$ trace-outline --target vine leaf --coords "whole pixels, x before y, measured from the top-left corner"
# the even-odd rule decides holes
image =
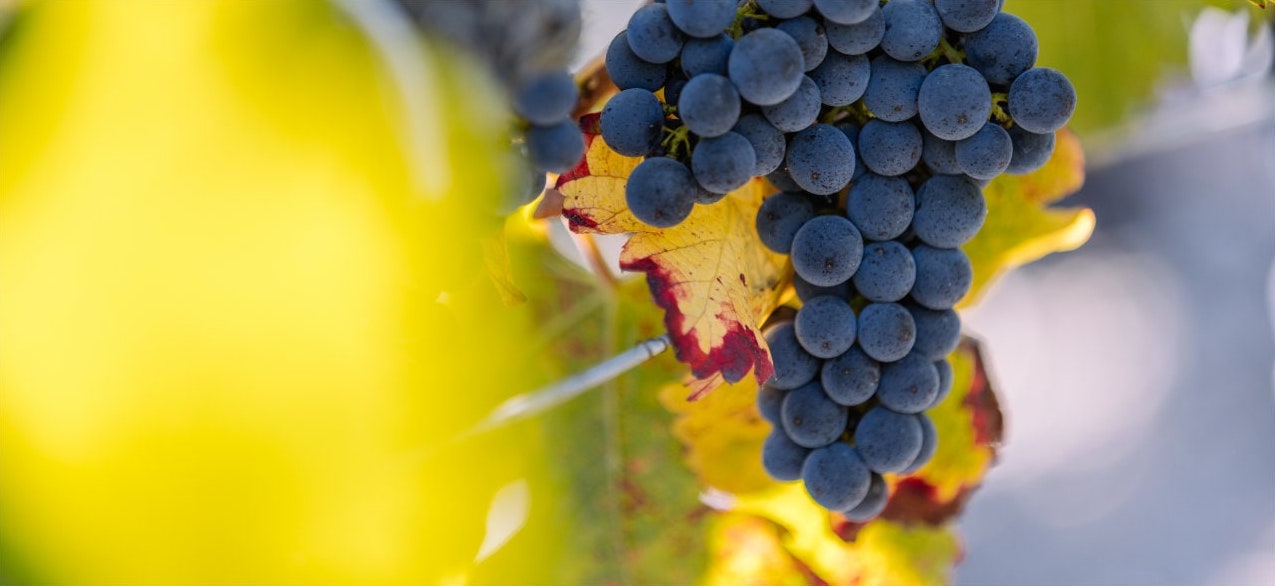
[[[758,326],[777,305],[786,279],[786,257],[772,252],[761,243],[753,228],[755,215],[767,190],[765,182],[756,178],[713,205],[698,205],[687,219],[675,227],[660,230],[641,223],[627,209],[624,190],[627,177],[642,159],[620,155],[608,148],[598,134],[598,114],[582,117],[587,143],[586,155],[578,167],[560,177],[555,187],[563,196],[563,214],[573,231],[605,234],[632,233],[620,256],[621,269],[645,273],[654,300],[665,312],[665,323],[679,360],[689,365],[695,378],[708,379],[719,373],[726,382],[739,381],[751,370],[756,380],[765,381],[774,372],[771,360]],[[691,398],[704,395],[705,386]]]
[[[987,219],[977,236],[962,247],[974,266],[974,279],[970,292],[961,303],[962,307],[974,304],[992,281],[1011,269],[1032,262],[1052,253],[1074,250],[1087,241],[1095,226],[1095,217],[1091,209],[1083,208],[1052,208],[1048,206],[1079,189],[1084,180],[1084,156],[1079,141],[1070,130],[1058,131],[1054,155],[1041,169],[1026,175],[1002,175],[993,180],[984,190],[988,211]]]
[[[738,498],[733,511],[751,514],[771,521],[787,531],[783,544],[790,554],[813,573],[819,582],[837,586],[887,584],[901,586],[944,584],[949,581],[949,572],[960,556],[960,543],[949,528],[924,525],[909,525],[880,518],[864,526],[851,541],[835,532],[828,514],[811,500],[800,483],[794,482],[776,486],[771,490]]]
[[[721,392],[711,394],[696,402],[686,402],[683,385],[673,384],[665,386],[659,394],[660,401],[669,410],[678,416],[672,426],[672,433],[685,447],[685,461],[704,485],[735,494],[754,492],[768,488],[774,484],[762,467],[759,455],[763,441],[770,431],[771,425],[759,416],[755,401],[758,387],[754,380],[745,379],[739,383],[723,387]]]

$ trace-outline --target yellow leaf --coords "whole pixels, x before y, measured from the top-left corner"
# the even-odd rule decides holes
[[[609,149],[596,133],[597,115],[587,116],[582,120],[589,144],[586,156],[578,168],[560,177],[556,188],[564,195],[564,215],[576,232],[633,233],[620,255],[621,268],[645,273],[655,302],[665,310],[665,323],[680,361],[688,364],[696,377],[704,379],[720,373],[728,383],[742,379],[751,369],[759,382],[768,379],[774,370],[758,326],[777,305],[786,276],[786,256],[771,252],[761,243],[754,228],[755,214],[768,190],[765,182],[757,178],[712,205],[697,205],[688,218],[673,228],[659,229],[640,223],[627,209],[624,190],[627,177],[641,159],[618,155]]]
[[[708,586],[807,586],[810,582],[807,571],[783,546],[780,536],[780,528],[772,522],[751,515],[729,513],[715,517],[709,530],[710,550],[710,563],[702,583]]]
[[[686,402],[685,386],[678,384],[667,385],[660,391],[660,400],[667,409],[678,415],[672,429],[674,435],[686,448],[686,462],[696,473],[702,484],[733,493],[753,492],[772,486],[774,482],[763,469],[759,455],[763,441],[771,429],[771,425],[759,416],[756,407],[757,384],[751,380],[744,380],[737,384],[728,385],[719,392],[706,395],[701,401]]]
[[[944,584],[949,580],[947,574],[959,555],[959,542],[947,527],[907,526],[884,520],[877,520],[863,527],[852,542],[845,540],[834,530],[830,515],[811,500],[799,481],[780,485],[771,490],[741,497],[736,502],[734,511],[753,514],[771,520],[788,530],[783,543],[790,553],[808,567],[822,580],[833,585],[881,585],[902,586]]]
[[[1086,208],[1052,208],[1048,206],[1079,189],[1084,180],[1084,156],[1078,140],[1069,130],[1058,131],[1055,153],[1041,169],[1026,175],[1002,175],[993,180],[984,190],[988,211],[986,222],[976,237],[962,247],[972,262],[974,269],[973,286],[961,303],[962,308],[976,303],[990,282],[1012,268],[1029,263],[1052,253],[1073,250],[1084,244],[1092,233],[1095,223],[1093,211]]]

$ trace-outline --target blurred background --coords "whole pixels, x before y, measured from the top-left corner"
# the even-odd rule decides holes
[[[643,583],[627,563],[701,568],[686,560],[680,527],[643,514],[633,495],[604,493],[617,479],[655,477],[664,493],[642,495],[657,503],[698,496],[695,479],[650,464],[681,459],[665,411],[650,391],[681,373],[668,355],[602,392],[478,439],[447,443],[506,397],[560,378],[659,331],[657,314],[615,318],[617,301],[645,300],[642,283],[599,294],[594,276],[527,243],[548,237],[529,223],[490,214],[515,173],[503,166],[504,121],[490,120],[489,85],[467,62],[426,51],[405,66],[425,72],[405,96],[385,75],[384,50],[361,32],[382,15],[327,2],[0,2],[0,536],[0,584],[191,583],[467,583]],[[1042,64],[1060,69],[1075,82],[1081,100],[1073,123],[1089,157],[1086,186],[1062,204],[1092,206],[1099,221],[1090,244],[1010,273],[966,316],[968,331],[983,340],[1007,420],[1007,444],[959,524],[965,551],[956,582],[971,585],[1073,584],[1263,586],[1275,584],[1275,56],[1270,15],[1241,0],[1008,0],[1005,7],[1036,27]],[[535,304],[514,306],[485,277],[502,259],[479,253],[502,228],[510,237],[513,265],[548,267],[554,282],[518,281]],[[601,53],[641,0],[585,0],[577,68]],[[487,561],[473,576],[445,572],[458,562]],[[636,458],[619,461],[598,446],[617,443]],[[658,548],[639,548],[643,532],[663,537]],[[442,162],[419,174],[413,157]]]

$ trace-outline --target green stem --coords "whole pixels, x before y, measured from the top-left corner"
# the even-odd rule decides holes
[[[660,142],[669,156],[678,157],[680,152],[689,150],[689,137],[690,129],[686,126],[682,126],[676,129],[667,131],[668,135]]]
[[[1012,126],[1012,119],[1007,110],[1007,93],[1003,92],[992,93],[991,118],[999,124],[1008,128]]]
[[[941,38],[938,50],[942,56],[946,58],[951,63],[959,64],[963,63],[964,54],[953,47],[945,36]]]

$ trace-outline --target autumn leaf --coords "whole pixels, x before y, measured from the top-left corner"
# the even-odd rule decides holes
[[[726,513],[713,518],[708,535],[710,563],[702,583],[711,586],[805,586],[814,582],[811,570],[790,554],[782,543],[783,527],[757,516],[738,513]]]
[[[697,205],[688,218],[677,226],[665,229],[653,228],[638,221],[625,206],[625,179],[642,159],[620,155],[608,148],[597,133],[597,114],[582,118],[588,146],[585,158],[578,167],[560,177],[555,187],[564,197],[563,212],[573,231],[605,234],[632,233],[619,258],[622,269],[645,273],[653,299],[665,312],[665,322],[679,360],[689,365],[696,378],[707,379],[719,373],[728,383],[740,380],[751,370],[759,383],[772,375],[773,366],[758,326],[778,303],[786,277],[786,257],[767,250],[754,230],[755,215],[767,190],[765,182],[757,178],[712,205]]]
[[[759,416],[755,401],[758,387],[755,381],[746,379],[738,383],[723,386],[719,392],[706,395],[701,401],[686,402],[684,387],[678,383],[664,386],[659,395],[661,403],[670,411],[678,416],[672,427],[672,433],[686,448],[685,461],[704,485],[732,493],[746,493],[766,489],[774,484],[761,465],[759,454],[765,437],[770,433],[771,425]]]
[[[984,190],[988,211],[987,219],[977,236],[961,248],[969,257],[974,268],[973,286],[959,306],[966,307],[977,302],[990,283],[1010,269],[1032,262],[1052,253],[1074,250],[1087,241],[1095,226],[1095,215],[1088,208],[1053,208],[1049,205],[1078,190],[1084,180],[1084,155],[1078,140],[1072,132],[1065,129],[1058,132],[1054,155],[1041,169],[1027,175],[1002,175],[993,180]]]
[[[833,585],[871,585],[916,586],[947,583],[950,570],[960,555],[960,544],[949,528],[920,525],[910,526],[883,519],[868,523],[851,541],[840,536],[829,521],[829,514],[811,500],[800,483],[793,482],[775,486],[769,491],[738,497],[732,511],[752,514],[772,521],[785,529],[784,547],[823,582]]]

